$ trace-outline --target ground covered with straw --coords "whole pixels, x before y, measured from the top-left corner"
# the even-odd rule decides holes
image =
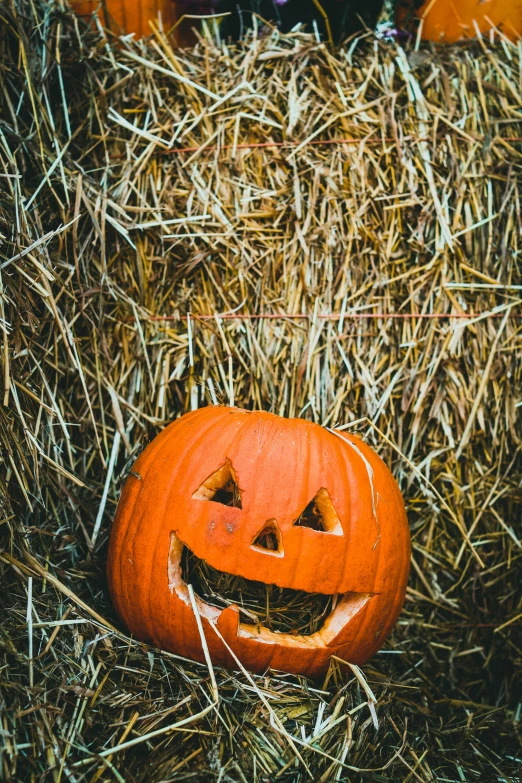
[[[334,51],[303,32],[282,37],[265,27],[237,46],[220,41],[215,29],[189,51],[173,50],[159,29],[148,43],[108,39],[97,25],[85,29],[61,3],[0,1],[0,511],[2,576],[0,646],[2,779],[8,781],[324,781],[519,781],[521,757],[522,575],[521,478],[521,179],[522,48],[499,38],[439,49],[374,39],[369,33]],[[253,677],[216,668],[214,684],[207,668],[129,639],[112,610],[103,575],[108,537],[119,491],[137,453],[166,423],[188,409],[220,402],[305,417],[327,426],[349,425],[378,450],[392,469],[405,496],[413,543],[412,569],[404,611],[386,647],[360,671],[335,660],[324,682],[314,682],[275,672]]]

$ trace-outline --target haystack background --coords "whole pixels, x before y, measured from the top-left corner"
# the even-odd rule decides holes
[[[436,781],[518,781],[520,759],[521,573],[520,480],[521,343],[520,198],[521,47],[498,39],[439,49],[359,38],[334,52],[305,33],[282,37],[267,30],[237,46],[223,44],[214,29],[191,51],[173,51],[160,31],[146,44],[106,39],[96,24],[87,32],[63,5],[37,2],[0,3],[0,248],[3,405],[0,409],[2,560],[2,776],[7,781]],[[278,674],[250,678],[216,669],[218,707],[208,669],[128,639],[112,611],[103,576],[107,539],[121,484],[134,454],[167,422],[188,409],[217,401],[309,418],[329,426],[351,423],[390,463],[404,493],[413,537],[412,572],[404,612],[385,649],[363,668],[375,701],[351,669],[337,663],[321,684]]]

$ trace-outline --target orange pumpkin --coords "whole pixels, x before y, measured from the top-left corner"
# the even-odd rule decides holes
[[[326,670],[332,653],[352,663],[362,664],[381,647],[394,625],[402,607],[409,570],[410,548],[409,531],[401,492],[387,467],[373,450],[356,436],[331,432],[305,420],[282,418],[272,414],[225,407],[207,407],[184,415],[156,437],[137,460],[123,490],[111,534],[108,558],[108,582],[115,608],[128,629],[139,638],[186,657],[203,661],[203,650],[190,595],[182,574],[182,554],[185,549],[220,572],[307,593],[337,595],[336,605],[315,633],[307,636],[277,632],[245,620],[235,604],[221,610],[197,595],[195,600],[213,663],[238,668],[212,625],[216,628],[246,668],[257,673],[272,668],[315,677]]]
[[[421,35],[422,39],[449,43],[476,36],[476,24],[481,33],[487,33],[493,26],[498,28],[509,38],[516,39],[522,36],[522,0],[419,0],[399,0],[397,5],[396,20],[398,25],[410,28],[415,19],[423,19]]]
[[[103,13],[99,16],[103,24],[117,34],[126,34],[135,33],[137,37],[150,36],[152,31],[148,20],[156,20],[160,12],[164,30],[168,31],[175,23],[177,19],[176,2],[172,0],[106,0],[102,5]],[[99,0],[72,0],[71,4],[76,14],[81,17],[90,18],[96,9],[100,8]]]

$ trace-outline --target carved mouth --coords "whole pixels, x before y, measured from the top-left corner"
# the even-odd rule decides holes
[[[366,606],[375,593],[352,592],[333,595],[325,595],[272,586],[219,571],[198,558],[178,537],[175,533],[171,533],[168,569],[169,587],[187,606],[191,606],[187,585],[192,585],[200,615],[213,623],[227,621],[237,628],[237,637],[256,639],[261,642],[311,647],[335,646],[340,643],[339,636],[345,629],[350,620]]]

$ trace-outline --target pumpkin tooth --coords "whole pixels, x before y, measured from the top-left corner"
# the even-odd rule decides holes
[[[170,541],[168,565],[168,572],[169,588],[171,592],[184,583],[181,571],[181,556],[183,551],[184,545],[175,532],[171,532],[170,537]]]
[[[320,632],[322,641],[329,647],[336,647],[353,641],[354,631],[351,621],[354,617],[366,607],[375,594],[371,593],[362,593],[350,592],[343,595],[338,602],[336,607],[326,619]]]
[[[228,635],[233,633],[237,635],[239,631],[239,609],[234,603],[221,612],[217,621],[217,626],[222,634],[226,634],[229,639]]]

